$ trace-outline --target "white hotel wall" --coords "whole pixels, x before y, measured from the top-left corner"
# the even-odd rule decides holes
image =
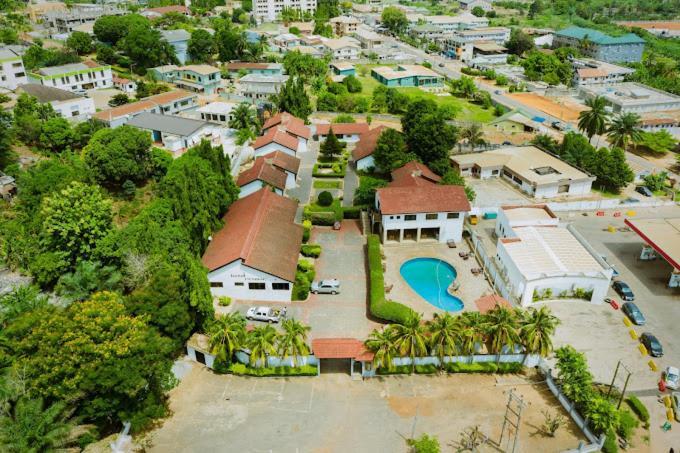
[[[241,260],[237,260],[213,271],[208,274],[208,279],[211,283],[218,282],[222,283],[223,287],[211,287],[211,293],[215,296],[226,296],[238,299],[288,302],[291,300],[293,284],[292,283],[242,264]],[[289,283],[289,290],[272,290],[272,283]],[[265,283],[265,290],[251,290],[247,287],[249,283]],[[243,286],[236,286],[238,282],[243,282]]]
[[[462,233],[465,214],[464,212],[459,213],[459,218],[455,219],[446,219],[448,213],[444,212],[440,212],[437,219],[427,220],[425,213],[420,214],[416,214],[416,220],[410,221],[404,220],[404,214],[390,215],[382,215],[382,223],[385,234],[387,230],[419,229],[440,227],[439,242],[444,243],[448,240],[453,240],[456,242],[460,242],[462,238]]]

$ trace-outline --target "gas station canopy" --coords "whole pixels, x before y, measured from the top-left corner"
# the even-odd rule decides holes
[[[671,265],[676,271],[680,271],[680,218],[672,218],[670,219],[626,219],[625,223],[634,231],[651,247]]]

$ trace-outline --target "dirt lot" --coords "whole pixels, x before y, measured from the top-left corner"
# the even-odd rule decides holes
[[[581,111],[586,110],[586,108],[572,101],[564,99],[555,100],[532,93],[514,93],[506,95],[531,107],[568,122],[574,122],[578,121],[578,116]]]
[[[453,451],[463,429],[476,425],[494,444],[499,441],[508,394],[511,389],[522,395],[527,405],[524,409],[517,452],[557,452],[576,447],[582,438],[580,431],[570,422],[559,430],[555,438],[547,438],[539,431],[543,421],[542,411],[563,412],[549,390],[534,377],[481,375],[403,376],[354,381],[346,374],[323,374],[319,377],[264,379],[216,375],[199,365],[194,365],[194,369],[171,394],[170,405],[174,415],[147,436],[148,452],[207,452],[222,451],[245,452],[395,452],[407,451],[404,438],[428,433],[438,436],[444,451]],[[498,451],[496,445],[487,445],[478,450],[484,452]]]

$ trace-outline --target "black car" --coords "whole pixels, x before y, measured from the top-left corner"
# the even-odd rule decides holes
[[[658,340],[654,335],[648,332],[644,332],[640,337],[640,341],[646,348],[649,353],[652,357],[663,357],[663,349],[660,342]]]
[[[646,197],[653,197],[653,193],[652,192],[648,187],[644,186],[637,186],[635,190],[637,192]]]
[[[625,302],[621,307],[622,312],[636,325],[644,325],[646,322],[645,318],[639,308],[634,303],[630,302]]]
[[[624,301],[634,301],[635,299],[634,295],[631,289],[625,282],[621,281],[615,281],[612,286],[615,291],[619,294]]]

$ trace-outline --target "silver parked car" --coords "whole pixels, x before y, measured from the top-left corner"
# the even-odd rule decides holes
[[[328,279],[326,280],[316,281],[312,283],[311,288],[311,292],[315,294],[321,293],[330,294],[340,294],[340,284],[339,280],[335,279]]]

